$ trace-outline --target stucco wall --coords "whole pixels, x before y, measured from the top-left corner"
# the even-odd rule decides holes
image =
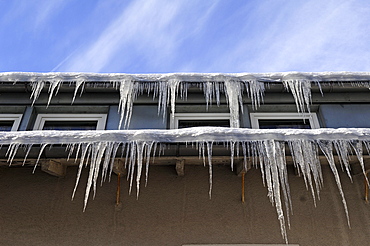
[[[280,244],[284,242],[280,234],[280,229],[275,210],[269,201],[266,188],[262,184],[260,171],[254,168],[246,174],[246,204],[241,204],[241,178],[235,175],[228,166],[214,166],[212,200],[208,196],[208,167],[198,166],[185,166],[185,177],[178,177],[173,166],[150,166],[148,187],[142,186],[138,201],[133,188],[133,195],[128,195],[128,181],[122,179],[122,210],[115,209],[116,175],[112,175],[112,181],[97,187],[97,193],[94,201],[91,196],[86,211],[82,213],[84,192],[88,170],[83,170],[81,181],[74,201],[70,201],[77,170],[69,166],[66,178],[57,178],[44,173],[38,169],[32,175],[32,168],[16,168],[0,167],[0,228],[1,232],[0,245],[152,245],[213,244],[219,243],[242,244]],[[289,179],[293,204],[294,215],[291,215],[291,228],[288,232],[289,242],[303,246],[314,245],[365,245],[369,244],[370,220],[370,206],[363,202],[363,176],[355,176],[353,183],[341,172],[342,182],[349,208],[351,229],[349,229],[339,194],[333,177],[328,166],[323,166],[324,186],[315,209],[310,192],[306,190],[303,179],[290,170]]]

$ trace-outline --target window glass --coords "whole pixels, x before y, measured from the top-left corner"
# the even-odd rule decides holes
[[[260,119],[258,120],[259,124],[259,128],[262,129],[311,129],[310,123],[309,120],[297,119],[284,119],[272,120]]]
[[[0,121],[0,131],[11,131],[14,123],[14,121]]]
[[[97,125],[97,121],[45,121],[43,128],[43,130],[96,130]]]
[[[281,112],[273,113],[267,112],[265,113],[250,113],[251,124],[252,128],[257,129],[316,129],[320,128],[319,122],[317,117],[315,113],[299,113]]]
[[[179,120],[178,123],[178,128],[199,127],[202,126],[221,127],[230,127],[230,121],[226,119],[224,120]]]
[[[106,114],[38,114],[33,128],[35,130],[82,130],[80,131],[87,130],[104,130],[106,122]]]
[[[230,114],[228,113],[174,113],[176,114],[172,115],[174,120],[170,122],[170,128],[173,129],[181,128],[198,127],[206,126],[213,127],[230,127]]]

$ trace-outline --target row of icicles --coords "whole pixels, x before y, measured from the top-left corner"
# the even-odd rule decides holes
[[[233,80],[229,78],[223,81],[191,82],[182,81],[177,79],[170,79],[166,81],[147,82],[130,79],[110,82],[119,91],[120,97],[119,104],[120,118],[119,129],[124,128],[128,128],[132,113],[132,107],[135,100],[139,95],[145,94],[152,95],[153,99],[158,99],[158,114],[162,113],[164,118],[167,113],[168,106],[173,116],[175,112],[175,104],[178,96],[183,100],[187,100],[188,88],[192,86],[198,87],[203,91],[207,107],[213,103],[220,105],[221,95],[224,94],[230,110],[230,127],[239,127],[239,120],[240,110],[243,114],[243,94],[245,91],[251,101],[252,107],[257,108],[263,101],[263,97],[265,90],[265,83],[256,80]],[[298,112],[309,112],[311,100],[311,81],[307,80],[289,80],[282,82],[286,89],[291,92],[295,100]],[[35,103],[42,91],[44,87],[48,85],[48,91],[49,95],[47,105],[51,103],[52,97],[57,94],[61,86],[64,82],[60,80],[52,81],[37,81],[31,82],[31,100]],[[68,83],[76,85],[72,100],[72,104],[79,93],[82,94],[86,83],[83,79]]]
[[[250,99],[253,108],[257,109],[263,101],[264,92],[266,87],[264,82],[258,81],[255,77],[248,80],[240,80],[230,77],[222,77],[214,81],[192,82],[181,81],[175,78],[162,81],[146,82],[148,81],[136,81],[128,75],[127,78],[119,81],[108,82],[106,85],[111,85],[119,91],[119,107],[120,115],[119,130],[123,126],[124,130],[129,127],[132,111],[133,103],[138,96],[143,94],[152,95],[153,99],[158,99],[158,114],[162,114],[164,119],[166,115],[168,106],[173,117],[175,110],[175,104],[178,96],[186,101],[189,87],[194,86],[199,87],[203,92],[207,107],[214,102],[220,106],[221,96],[224,93],[230,112],[230,127],[239,127],[239,120],[240,110],[243,114],[243,93],[245,92]],[[311,96],[311,87],[312,83],[317,84],[323,95],[319,81],[313,81],[305,79],[293,79],[289,80],[283,80],[282,83],[287,91],[291,92],[294,98],[298,113],[310,112]],[[76,85],[72,100],[72,104],[78,94],[82,95],[87,82],[81,78],[73,82],[65,82],[58,80],[45,81],[41,80],[31,82],[31,90],[32,88],[31,98],[33,105],[39,97],[44,87],[48,85],[48,91],[49,95],[47,105],[51,103],[52,97],[57,94],[62,84],[67,83]],[[349,83],[354,87],[366,87],[370,89],[370,84],[367,82]],[[93,82],[89,82],[89,86],[95,86]],[[343,86],[343,82],[338,84]],[[266,83],[268,87],[270,83]]]
[[[336,181],[342,200],[349,226],[348,210],[337,168],[334,159],[334,152],[338,155],[342,169],[346,170],[347,174],[351,179],[349,160],[352,154],[356,156],[364,173],[365,169],[363,158],[363,146],[370,155],[370,141],[336,140],[293,140],[285,141],[263,140],[255,141],[236,141],[224,142],[225,146],[231,150],[231,168],[233,168],[234,155],[243,157],[246,171],[249,158],[255,167],[260,168],[264,184],[267,188],[270,201],[275,205],[283,238],[287,241],[286,224],[290,228],[289,216],[292,206],[288,179],[285,148],[288,144],[295,167],[303,177],[307,189],[311,190],[313,200],[316,207],[316,199],[320,199],[320,190],[323,184],[323,179],[319,157],[320,151],[325,155]],[[166,144],[153,141],[133,141],[129,142],[97,142],[68,144],[66,149],[69,153],[68,157],[75,156],[75,161],[80,160],[75,187],[73,191],[72,200],[75,194],[83,167],[90,167],[84,201],[84,211],[86,208],[91,189],[95,198],[99,175],[102,183],[112,172],[114,159],[119,152],[126,161],[125,166],[128,171],[127,179],[130,183],[129,193],[131,193],[133,182],[136,182],[137,197],[139,195],[140,185],[143,169],[145,169],[145,186],[148,181],[149,162],[154,161],[155,156],[165,152]],[[199,151],[199,158],[203,159],[204,165],[209,164],[209,193],[211,197],[212,185],[212,141],[197,141],[186,145],[195,146]],[[33,145],[29,144],[10,144],[6,153],[10,165],[19,148],[23,148],[25,153],[25,160]],[[45,143],[41,145],[35,168],[45,147],[52,145]]]

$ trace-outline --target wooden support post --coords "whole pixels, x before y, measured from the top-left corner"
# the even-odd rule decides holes
[[[176,163],[176,171],[178,176],[184,176],[184,172],[185,160],[177,160]]]
[[[120,197],[120,187],[121,173],[118,173],[117,176],[117,181],[116,196],[115,211],[121,211],[122,207],[122,205]]]
[[[121,176],[126,175],[127,173],[127,171],[124,166],[124,162],[120,159],[116,159],[114,162],[113,168],[113,172],[117,174],[117,179],[116,198],[115,211],[120,211],[122,207],[122,204],[120,198],[121,191],[120,193],[121,181]]]
[[[366,171],[365,174],[364,180],[365,194],[364,199],[365,197],[365,201],[368,205],[369,201],[369,182],[367,176],[369,172],[370,174],[370,169]]]
[[[245,201],[245,172],[243,172],[242,175],[242,202],[244,205]]]
[[[119,205],[121,203],[120,200],[120,181],[121,175],[122,174],[118,173],[117,178],[117,182],[116,197],[116,205]]]

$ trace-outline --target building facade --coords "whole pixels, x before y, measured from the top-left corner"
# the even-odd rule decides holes
[[[288,242],[294,245],[367,245],[370,237],[370,206],[366,203],[368,188],[365,177],[369,170],[370,122],[370,73],[332,73],[217,74],[152,74],[146,75],[59,73],[0,73],[0,88],[1,169],[0,177],[3,209],[2,226],[4,235],[0,244],[81,245],[140,245],[235,244],[248,245],[257,244],[276,245]],[[102,179],[111,180],[98,187]]]

